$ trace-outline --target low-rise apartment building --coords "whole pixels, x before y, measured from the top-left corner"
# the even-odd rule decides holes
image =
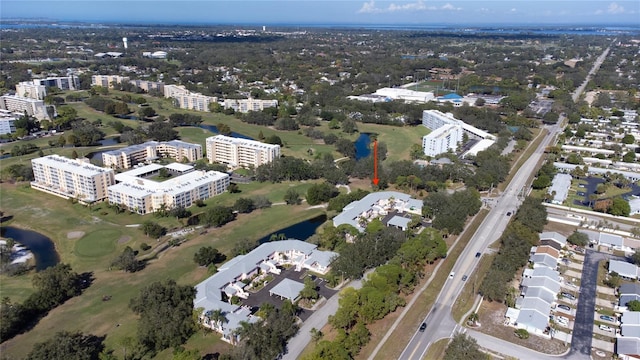
[[[16,131],[15,125],[15,121],[19,118],[19,115],[6,110],[0,110],[0,135],[10,134]]]
[[[57,155],[50,155],[38,158],[31,160],[35,180],[31,182],[31,187],[35,189],[68,199],[73,198],[83,203],[90,203],[102,200],[106,198],[108,193],[108,186],[115,184],[114,172],[112,169],[102,168],[78,159],[74,160]]]
[[[222,135],[218,135],[206,138],[206,151],[209,162],[226,164],[230,167],[251,167],[256,168],[261,165],[272,162],[276,158],[280,157],[280,145],[268,144],[253,140],[230,137]]]
[[[32,84],[48,87],[56,87],[62,90],[79,90],[80,86],[79,78],[73,74],[69,76],[55,77],[50,77],[42,79],[34,79]]]
[[[203,157],[201,145],[189,143],[178,140],[174,140],[165,142],[150,141],[120,149],[109,151],[102,154],[102,159],[104,167],[109,167],[117,169],[125,169],[130,168],[137,164],[155,160],[162,157],[175,159],[177,161],[182,161],[186,159],[189,162],[195,162]]]
[[[93,75],[91,78],[91,86],[99,86],[110,89],[114,88],[114,84],[118,84],[126,82],[129,82],[130,78],[129,77],[125,77],[118,75]]]
[[[190,166],[182,164],[173,164],[166,166],[151,164],[115,175],[116,184],[108,187],[108,199],[110,204],[120,205],[131,211],[142,215],[163,209],[170,209],[178,207],[190,207],[198,200],[204,200],[225,192],[231,180],[229,174],[213,171],[203,171],[195,170]],[[167,180],[157,181],[146,178],[158,174],[161,168],[166,168],[173,176]]]

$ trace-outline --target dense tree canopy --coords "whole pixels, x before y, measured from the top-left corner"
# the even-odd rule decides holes
[[[103,339],[94,335],[85,335],[78,332],[74,333],[64,331],[58,332],[51,338],[43,342],[36,343],[31,351],[27,356],[28,359],[35,360],[50,360],[54,359],[77,360],[97,360],[104,347],[103,343]]]

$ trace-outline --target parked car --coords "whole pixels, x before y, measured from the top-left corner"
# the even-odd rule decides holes
[[[611,332],[614,330],[610,327],[605,325],[601,325],[599,326],[600,330],[601,330],[609,332]]]
[[[576,298],[575,296],[569,293],[563,292],[561,294],[562,297],[572,300],[575,300]]]
[[[562,304],[561,304],[556,307],[565,311],[569,311],[572,309],[569,306]]]
[[[420,332],[424,332],[427,326],[428,325],[424,322],[423,322],[420,327],[419,330]]]
[[[600,319],[611,322],[616,322],[616,319],[614,317],[605,315],[601,315],[600,318]]]

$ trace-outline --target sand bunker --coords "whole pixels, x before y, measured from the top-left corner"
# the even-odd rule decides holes
[[[85,234],[85,232],[81,231],[71,231],[73,232],[68,232],[67,237],[69,239],[77,239],[83,237]]]

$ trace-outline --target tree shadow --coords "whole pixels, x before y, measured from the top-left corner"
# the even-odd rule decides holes
[[[95,280],[95,278],[93,272],[85,272],[81,274],[79,274],[79,278],[80,290],[84,290],[90,287],[91,285]]]

